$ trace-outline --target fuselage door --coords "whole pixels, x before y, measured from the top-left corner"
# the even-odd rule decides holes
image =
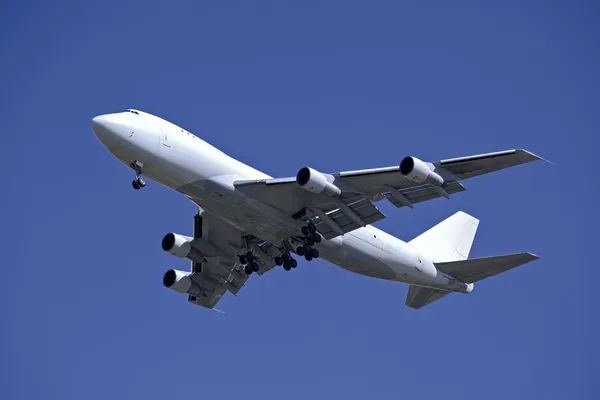
[[[170,148],[171,146],[169,142],[169,133],[167,128],[166,127],[162,127],[160,128],[161,132],[160,138],[161,144],[161,149]]]

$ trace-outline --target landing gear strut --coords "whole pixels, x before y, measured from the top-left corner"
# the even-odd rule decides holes
[[[130,167],[135,171],[136,175],[135,179],[132,181],[132,185],[135,190],[139,190],[141,188],[146,186],[146,180],[142,177],[143,169],[143,163],[137,160],[136,160],[130,164]]]

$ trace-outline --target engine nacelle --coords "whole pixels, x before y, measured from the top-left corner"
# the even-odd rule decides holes
[[[304,189],[313,193],[322,194],[332,197],[338,197],[341,193],[341,189],[326,180],[328,179],[321,173],[309,167],[302,167],[297,174],[296,179],[297,184]]]
[[[162,249],[170,254],[180,258],[186,258],[196,262],[202,262],[204,258],[201,252],[192,245],[193,238],[175,233],[168,233],[163,237],[161,244]]]
[[[181,293],[188,293],[188,292],[192,286],[192,279],[188,276],[192,273],[178,270],[171,269],[166,272],[163,277],[163,285],[167,288],[175,291]]]
[[[428,164],[414,157],[405,157],[400,164],[400,171],[403,176],[417,183],[426,183],[437,186],[442,186],[444,183],[444,179],[430,168]]]

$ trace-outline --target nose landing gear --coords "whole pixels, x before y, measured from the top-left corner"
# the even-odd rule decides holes
[[[135,179],[132,182],[132,187],[136,190],[138,190],[146,186],[146,180],[142,177],[143,169],[143,163],[137,160],[136,160],[130,164],[130,167],[135,171],[136,175]]]

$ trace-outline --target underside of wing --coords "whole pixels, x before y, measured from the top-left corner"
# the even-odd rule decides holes
[[[258,200],[283,212],[294,219],[301,219],[312,220],[317,226],[320,233],[327,239],[347,233],[362,226],[373,223],[386,217],[370,200],[357,193],[348,191],[342,193],[338,196],[334,197],[308,191],[298,186],[294,177],[281,179],[253,181],[239,181],[234,183],[237,189],[253,198]]]
[[[425,162],[413,157],[405,157],[398,166],[331,173],[321,173],[309,167],[303,167],[295,177],[235,182],[236,188],[249,196],[294,218],[314,218],[314,223],[319,225],[319,231],[328,238],[343,234],[386,217],[372,203],[386,199],[397,207],[411,207],[415,204],[441,197],[449,197],[466,189],[459,181],[469,178],[541,159],[541,158],[525,150],[518,149],[431,162]]]
[[[443,160],[433,164],[449,172],[461,180],[501,170],[507,168],[543,159],[532,153],[522,149],[515,149],[506,151],[476,155],[466,157]]]

